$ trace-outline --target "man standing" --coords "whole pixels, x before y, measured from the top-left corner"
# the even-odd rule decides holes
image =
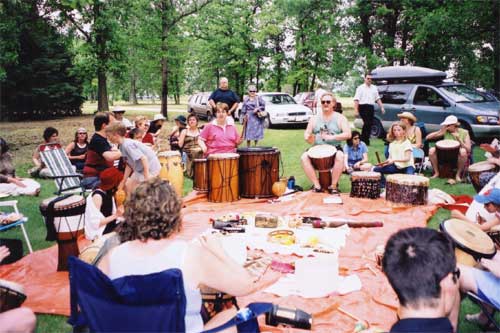
[[[354,101],[355,116],[360,116],[363,121],[363,126],[361,135],[361,139],[366,145],[370,145],[370,140],[371,128],[373,123],[374,115],[374,104],[377,103],[380,107],[382,114],[384,114],[385,110],[381,100],[376,86],[371,84],[372,80],[371,74],[365,74],[364,84],[360,85],[356,90]]]
[[[330,194],[338,194],[338,182],[343,170],[344,155],[340,147],[341,141],[351,139],[351,133],[349,124],[345,116],[334,111],[336,100],[332,93],[327,92],[322,95],[321,100],[322,112],[316,115],[310,119],[304,134],[304,139],[310,144],[314,145],[327,144],[332,145],[337,147],[333,169],[331,170],[332,176],[332,182],[328,190]],[[311,161],[307,152],[304,152],[301,158],[301,163],[306,175],[313,184],[313,188],[314,192],[322,192],[321,186]]]
[[[222,77],[219,81],[219,88],[214,91],[209,97],[209,103],[213,110],[215,110],[217,103],[224,103],[229,106],[228,117],[228,124],[233,125],[234,123],[234,114],[238,106],[240,100],[237,94],[233,91],[229,89],[228,78]],[[215,117],[215,111],[214,114]]]
[[[398,297],[400,305],[398,313],[399,319],[392,327],[390,331],[395,333],[412,332],[436,332],[449,333],[456,332],[460,302],[459,286],[458,279],[461,273],[456,266],[454,247],[450,239],[444,234],[432,229],[424,228],[411,228],[402,230],[391,236],[386,245],[382,262],[383,270]]]

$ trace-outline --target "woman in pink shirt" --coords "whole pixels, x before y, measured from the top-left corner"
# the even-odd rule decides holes
[[[236,152],[236,148],[243,140],[238,133],[234,125],[227,124],[228,109],[228,105],[224,103],[218,103],[216,109],[216,118],[213,122],[206,125],[200,134],[199,144],[203,151],[205,156],[217,153],[232,153]]]

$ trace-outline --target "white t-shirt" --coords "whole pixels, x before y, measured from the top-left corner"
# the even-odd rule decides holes
[[[380,98],[377,87],[376,86],[372,84],[369,86],[365,85],[367,84],[361,84],[356,90],[356,92],[354,98],[355,101],[359,101],[359,104],[371,104],[369,105],[375,104],[376,101]]]

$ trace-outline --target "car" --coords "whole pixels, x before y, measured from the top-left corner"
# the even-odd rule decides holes
[[[405,111],[413,113],[417,117],[418,121],[423,123],[427,132],[437,131],[440,127],[440,123],[449,115],[455,115],[459,120],[462,127],[468,130],[472,140],[480,141],[500,136],[500,126],[499,122],[500,110],[500,102],[493,95],[484,93],[460,83],[454,82],[445,82],[446,73],[432,69],[414,66],[390,66],[372,70],[372,78],[377,87],[386,112],[382,115],[379,107],[375,104],[375,117],[371,132],[373,137],[383,137],[393,122],[398,120],[397,114]],[[362,128],[362,119],[355,119],[354,126]]]
[[[193,95],[189,97],[187,110],[188,112],[196,115],[200,118],[208,119],[206,121],[211,121],[214,116],[211,107],[208,102],[208,99],[211,93],[209,92],[200,92]]]
[[[275,125],[284,125],[288,124],[301,125],[307,124],[309,120],[313,115],[312,111],[307,107],[296,102],[289,94],[280,92],[265,92],[257,94],[264,100],[266,104],[265,108],[268,113],[268,117],[265,119],[264,127],[271,127]],[[241,117],[241,107],[243,103],[240,103],[237,113],[239,120]]]
[[[307,107],[312,110],[314,106],[315,102],[315,93],[313,92],[301,92],[294,96],[294,100],[299,104],[301,104]]]

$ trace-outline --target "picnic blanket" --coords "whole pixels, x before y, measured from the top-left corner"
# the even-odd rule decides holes
[[[340,273],[347,275],[356,273],[362,281],[362,290],[344,296],[333,295],[323,298],[307,299],[297,296],[280,297],[261,291],[238,299],[239,306],[244,306],[251,302],[272,302],[283,306],[296,307],[311,313],[318,313],[337,302],[344,309],[367,321],[372,325],[387,330],[396,321],[397,299],[384,274],[375,267],[374,252],[377,245],[383,245],[392,234],[400,229],[411,227],[425,227],[427,221],[437,210],[437,206],[424,206],[401,208],[393,208],[383,200],[355,199],[343,194],[343,204],[324,204],[323,199],[328,195],[308,192],[298,193],[289,200],[272,204],[265,200],[244,199],[231,203],[208,203],[205,196],[194,192],[184,198],[185,206],[183,210],[184,223],[179,238],[189,240],[204,232],[209,226],[209,218],[227,213],[266,212],[278,215],[327,216],[363,221],[384,221],[384,226],[380,228],[366,228],[352,229],[339,255]],[[24,305],[31,308],[38,313],[69,315],[69,295],[68,274],[64,272],[56,272],[57,262],[57,245],[36,252],[11,265],[0,266],[0,278],[14,281],[24,285],[28,297]],[[313,332],[352,332],[356,323],[353,320],[337,311],[326,311],[314,319]],[[293,262],[299,257],[275,255],[282,262]],[[313,275],[310,283],[314,283]]]

